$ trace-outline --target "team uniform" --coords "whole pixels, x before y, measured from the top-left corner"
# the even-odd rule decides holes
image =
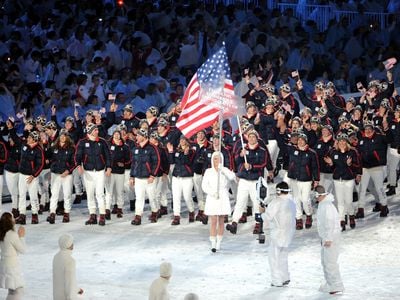
[[[50,214],[47,221],[52,224],[55,222],[55,216],[61,188],[64,202],[63,223],[68,223],[70,219],[69,216],[71,210],[72,204],[73,172],[75,168],[75,161],[74,159],[75,149],[72,144],[62,146],[60,145],[54,145],[51,149],[51,161],[50,165],[51,177],[51,187],[50,210]]]
[[[99,225],[105,225],[105,211],[106,207],[104,190],[105,182],[105,170],[111,168],[111,157],[107,143],[103,138],[97,137],[93,140],[87,136],[79,141],[76,146],[75,159],[75,163],[77,167],[82,166],[83,168],[83,176],[87,197],[87,203],[90,215],[90,219],[86,223],[86,225],[97,224],[97,213],[96,215],[97,205],[100,215]],[[94,124],[88,131],[88,135],[92,133],[96,126]]]
[[[39,181],[38,177],[43,168],[45,162],[44,153],[42,147],[38,144],[39,136],[38,132],[33,132],[29,135],[36,135],[34,144],[23,144],[21,152],[21,159],[19,167],[19,177],[18,181],[19,199],[19,211],[20,215],[16,221],[19,224],[26,224],[26,194],[28,191],[30,197],[32,213],[32,224],[38,224],[38,218],[39,204],[38,199]],[[26,182],[30,176],[34,177],[30,183]]]

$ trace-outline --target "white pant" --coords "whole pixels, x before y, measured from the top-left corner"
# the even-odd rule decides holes
[[[39,193],[41,197],[40,200],[40,204],[45,205],[48,201],[49,203],[49,196],[50,176],[50,169],[43,169],[38,177],[39,179]]]
[[[256,198],[257,194],[256,187],[257,180],[248,180],[240,178],[238,183],[237,192],[237,197],[233,215],[232,220],[234,222],[238,222],[243,213],[246,209],[249,197],[250,195],[250,200],[252,201],[254,209],[253,210],[253,214],[255,213],[258,207],[258,203],[256,203]]]
[[[83,178],[87,195],[87,204],[90,214],[96,214],[97,207],[96,206],[96,200],[99,211],[99,214],[105,214],[105,196],[104,192],[105,180],[105,170],[95,171],[89,171],[85,170],[83,174]]]
[[[135,188],[130,185],[130,170],[126,169],[124,173],[124,192],[123,196],[124,198],[124,202],[127,203],[131,200],[135,199],[135,194],[134,189]],[[120,208],[122,208],[121,206]]]
[[[371,168],[363,168],[359,198],[359,208],[365,208],[365,202],[366,190],[368,186],[369,180],[372,179],[379,201],[381,205],[387,205],[387,198],[384,189],[384,167],[382,166]]]
[[[389,148],[387,153],[387,157],[388,165],[387,163],[388,182],[390,186],[396,186],[397,182],[397,168],[400,161],[400,154],[397,153],[397,149]]]
[[[199,211],[200,210],[203,210],[204,212],[205,202],[205,196],[201,186],[202,186],[203,175],[200,175],[195,173],[193,177],[194,190],[197,198]]]
[[[51,188],[50,209],[50,213],[55,213],[57,208],[57,202],[58,204],[61,189],[62,189],[64,202],[64,209],[65,213],[69,213],[71,209],[72,203],[72,196],[73,178],[72,174],[62,177],[61,174],[51,173]]]
[[[110,209],[112,202],[113,194],[116,198],[116,201],[118,208],[123,208],[124,202],[123,195],[124,187],[125,181],[124,183],[125,175],[123,174],[118,174],[112,173],[110,177],[106,177],[105,182],[105,187],[106,193],[105,197],[106,205],[106,209]]]
[[[135,178],[135,193],[136,197],[135,210],[135,215],[139,215],[139,216],[143,215],[146,193],[149,199],[151,210],[153,212],[157,212],[158,208],[155,199],[156,186],[157,184],[156,177],[153,182],[154,183],[148,183],[148,178]]]
[[[8,189],[11,196],[12,204],[12,208],[17,209],[18,207],[18,198],[19,192],[18,185],[19,177],[19,173],[13,173],[6,170],[5,171],[5,179],[7,186]]]
[[[193,177],[178,177],[172,176],[172,191],[174,216],[180,216],[181,210],[181,200],[182,194],[186,204],[189,212],[194,212],[194,205],[192,197],[193,183]]]
[[[276,161],[278,157],[279,151],[279,149],[278,144],[276,140],[268,140],[267,149],[268,147],[268,152],[269,152],[272,163],[274,170],[276,167]]]
[[[337,241],[333,241],[330,247],[324,247],[322,244],[321,251],[321,262],[326,282],[326,292],[337,291],[343,291],[344,289],[340,274],[338,262],[339,250],[339,245]]]
[[[312,207],[310,198],[311,186],[312,182],[311,181],[307,181],[305,182],[292,179],[290,179],[290,188],[291,186],[293,192],[293,196],[295,200],[296,206],[296,219],[301,219],[303,215],[303,208],[306,214],[306,215],[310,216],[312,213]]]
[[[73,183],[75,190],[75,194],[78,195],[82,195],[83,193],[83,183],[82,185],[83,176],[80,175],[77,167],[73,171],[72,176],[73,174]]]
[[[288,252],[289,252],[287,247],[281,247],[277,246],[275,242],[272,239],[270,242],[268,258],[270,268],[271,276],[271,284],[279,286],[284,282],[290,279],[288,268]]]
[[[158,177],[158,178],[156,190],[156,202],[161,206],[167,207],[168,205],[168,200],[167,196],[168,190],[168,175],[164,175],[160,177]]]
[[[320,179],[319,184],[323,186],[327,192],[332,193],[333,191],[333,177],[332,173],[320,173]]]
[[[345,219],[345,215],[354,215],[354,211],[352,202],[353,200],[353,193],[355,182],[354,180],[334,180],[335,196],[336,199],[338,204],[338,211],[340,219],[340,220],[344,221]]]
[[[39,182],[38,177],[34,177],[34,178],[30,184],[27,183],[27,178],[30,176],[28,175],[19,174],[18,184],[19,194],[19,211],[20,213],[25,215],[26,213],[26,197],[27,191],[29,194],[31,205],[32,214],[37,214],[38,212],[39,207],[38,198],[38,188]]]

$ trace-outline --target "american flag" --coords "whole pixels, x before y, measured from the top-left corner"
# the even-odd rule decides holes
[[[238,112],[238,102],[235,96],[225,46],[222,46],[217,52],[208,59],[205,62],[196,72],[190,82],[186,90],[182,100],[182,111],[176,125],[179,129],[186,137],[190,137],[199,131],[212,125],[219,116],[220,111],[222,110],[223,118],[228,118],[234,115]]]

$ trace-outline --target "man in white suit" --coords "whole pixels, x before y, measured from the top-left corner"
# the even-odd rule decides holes
[[[321,241],[321,262],[323,269],[326,282],[321,285],[320,290],[322,292],[328,292],[332,294],[343,292],[344,288],[341,278],[338,262],[341,229],[340,224],[340,219],[336,208],[333,203],[334,199],[333,195],[325,191],[324,186],[317,186],[315,190],[318,203],[317,219],[318,223],[318,231]]]
[[[75,260],[72,256],[73,244],[73,237],[69,234],[63,234],[59,239],[59,243],[60,251],[54,256],[53,263],[53,300],[72,300],[77,299],[78,295],[83,293],[83,290],[78,288],[76,282],[76,265]]]
[[[270,203],[265,211],[265,216],[264,220],[269,223],[269,226],[271,230],[269,253],[269,263],[271,274],[271,286],[281,287],[289,284],[290,278],[288,268],[288,249],[292,241],[295,231],[296,205],[291,195],[289,195],[290,190],[288,184],[285,182],[281,182],[276,185],[276,196]],[[262,207],[261,210],[265,210]]]

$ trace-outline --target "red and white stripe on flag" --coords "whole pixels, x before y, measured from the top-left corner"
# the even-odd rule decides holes
[[[234,91],[233,83],[231,79],[230,70],[224,45],[201,66],[191,80],[186,90],[181,103],[182,111],[176,125],[181,132],[187,137],[191,137],[200,130],[211,126],[219,116],[221,110],[223,114],[223,118],[228,118],[236,114],[239,109],[238,102],[235,96]]]

